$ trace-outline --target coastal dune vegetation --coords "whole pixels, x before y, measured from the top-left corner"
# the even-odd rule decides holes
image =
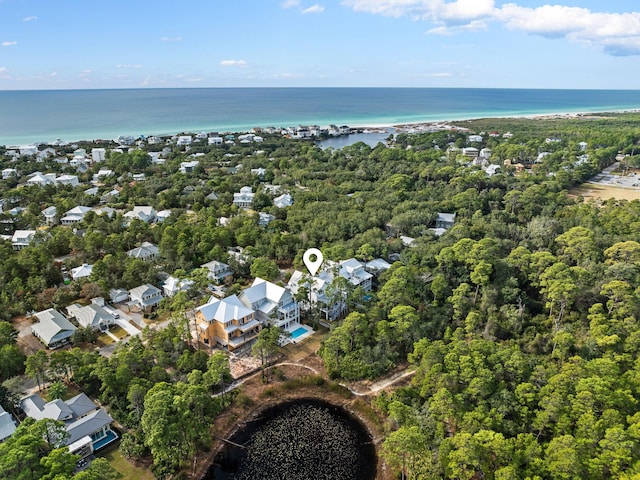
[[[0,149],[1,168],[19,167],[20,174],[0,181],[0,195],[6,201],[0,224],[5,231],[35,229],[35,242],[15,252],[9,240],[0,240],[0,318],[9,321],[15,316],[108,294],[109,290],[156,282],[159,269],[193,280],[193,289],[162,301],[161,317],[173,320],[166,329],[148,329],[103,357],[81,338],[72,349],[57,351],[27,363],[27,374],[71,382],[103,404],[126,431],[119,448],[130,459],[151,459],[156,478],[172,478],[179,470],[188,476],[195,454],[211,445],[213,419],[231,403],[234,394],[213,396],[231,382],[227,356],[194,344],[185,313],[197,305],[210,281],[199,266],[213,259],[229,262],[235,273],[226,293],[238,293],[260,269],[235,260],[228,249],[240,247],[271,275],[284,284],[293,268],[301,269],[304,250],[319,247],[327,260],[388,258],[392,267],[377,276],[373,293],[345,286],[348,315],[333,324],[318,353],[327,375],[346,383],[375,379],[395,369],[411,368],[417,371],[409,384],[375,395],[370,401],[387,423],[380,450],[392,478],[439,479],[632,479],[640,475],[640,378],[637,373],[640,347],[640,202],[614,199],[589,200],[569,195],[569,190],[619,161],[619,173],[631,175],[640,164],[640,114],[631,113],[537,119],[486,119],[452,123],[459,128],[395,136],[392,145],[359,143],[336,150],[319,148],[314,142],[265,134],[261,145],[192,143],[189,150],[172,143],[162,165],[151,161],[152,145],[144,144],[128,152],[110,152],[104,162],[77,175],[84,186],[26,185],[25,181],[34,171],[66,172],[70,165],[26,156],[15,161]],[[118,188],[119,195],[102,203],[116,210],[112,217],[91,212],[72,228],[61,224],[42,229],[42,210],[53,204],[60,213],[79,205],[100,206],[101,198],[84,193],[93,174],[103,167],[115,172],[100,187]],[[172,213],[163,223],[125,222],[122,214],[134,205],[149,205]],[[0,340],[0,380],[20,374],[23,366],[2,360],[15,358],[15,336],[7,329],[7,340]],[[13,472],[5,478],[38,478],[17,475],[16,450],[33,448],[11,441],[0,444],[0,472]],[[65,267],[93,264],[91,277],[65,285],[56,257]],[[149,263],[125,254],[144,241],[159,245],[159,256]],[[257,193],[251,211],[232,206],[233,193],[248,185]],[[276,185],[293,196],[293,206],[278,209],[264,184]],[[455,213],[455,224],[440,236],[432,230],[439,212]],[[491,150],[486,163],[476,162],[462,151],[468,147]],[[179,172],[181,162],[198,153],[199,165],[190,173]],[[61,156],[96,144],[81,143],[57,148]],[[274,215],[267,226],[259,224],[259,211]],[[11,410],[10,395],[0,399]],[[131,175],[143,173],[144,180],[134,181]],[[52,471],[42,464],[39,476]],[[7,211],[20,206],[19,216]],[[251,172],[263,167],[264,176]]]

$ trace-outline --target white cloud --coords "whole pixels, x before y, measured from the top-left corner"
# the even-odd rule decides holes
[[[496,11],[496,18],[502,20],[508,28],[524,31],[530,33],[553,37],[564,36],[572,32],[577,32],[589,27],[593,20],[593,15],[587,8],[569,7],[558,5],[545,5],[536,9],[521,7],[514,4],[508,4]]]
[[[241,60],[235,60],[232,59],[228,60],[223,60],[220,62],[220,66],[227,67],[246,67],[249,65],[247,61]]]
[[[27,16],[22,19],[24,23],[25,22],[29,22],[37,20],[39,18],[36,16]]]
[[[318,4],[314,4],[314,5],[309,7],[302,10],[301,11],[302,14],[316,14],[324,12],[325,8],[324,6]]]
[[[17,44],[19,42],[15,41],[5,41],[1,43],[1,46],[6,47],[13,46]]]
[[[6,67],[0,67],[0,79],[6,79],[11,78],[9,71]]]
[[[143,67],[139,64],[119,64],[115,66],[118,68],[125,69],[138,69]]]
[[[300,0],[284,0],[281,5],[282,8],[287,9],[296,7],[300,5]]]
[[[451,35],[462,32],[467,31],[474,31],[487,30],[488,26],[487,22],[482,20],[475,20],[463,25],[456,25],[450,26],[442,25],[438,27],[428,30],[427,33],[431,34],[444,35]]]
[[[182,40],[182,38],[181,36],[171,37],[166,36],[161,38],[161,41],[166,42],[177,42]]]
[[[607,12],[595,12],[587,8],[553,4],[546,4],[536,8],[524,7],[515,3],[507,3],[497,8],[494,0],[343,0],[342,3],[356,11],[395,17],[407,17],[417,20],[429,21],[436,26],[426,31],[431,34],[448,35],[469,31],[488,30],[491,21],[504,24],[507,28],[549,38],[565,38],[571,41],[598,48],[611,55],[640,55],[640,12],[611,13]]]

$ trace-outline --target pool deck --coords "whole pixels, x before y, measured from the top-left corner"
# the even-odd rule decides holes
[[[303,340],[307,338],[315,333],[313,329],[306,325],[299,324],[295,324],[286,331],[291,334],[291,333],[300,329],[304,329],[306,331],[294,338],[292,337],[287,338],[283,344],[284,345],[291,343],[298,343]]]
[[[119,438],[117,434],[111,430],[109,430],[106,436],[95,442],[93,444],[94,451],[97,451],[116,441]]]

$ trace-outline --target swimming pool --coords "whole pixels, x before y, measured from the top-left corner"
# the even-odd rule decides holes
[[[297,329],[291,332],[291,338],[295,340],[296,339],[308,332],[308,329],[304,327],[298,327]]]

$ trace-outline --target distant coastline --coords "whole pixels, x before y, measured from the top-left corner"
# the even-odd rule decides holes
[[[58,138],[66,142],[115,138],[121,135],[141,136],[172,135],[184,132],[244,132],[256,127],[282,127],[304,125],[346,125],[363,128],[397,128],[401,130],[409,126],[483,118],[566,116],[595,113],[637,111],[640,107],[640,90],[565,90],[495,89],[294,88],[243,88],[213,89],[70,90],[60,91],[0,91],[0,110],[11,114],[0,117],[0,145],[24,145],[36,143],[52,143]]]

